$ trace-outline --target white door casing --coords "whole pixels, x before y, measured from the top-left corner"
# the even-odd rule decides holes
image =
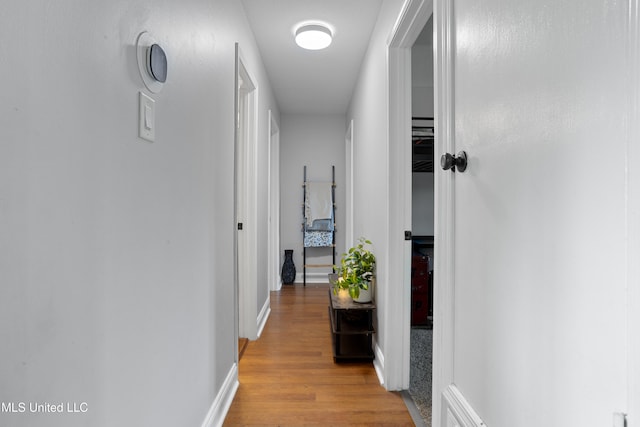
[[[382,279],[395,285],[385,287],[385,316],[385,330],[394,332],[385,334],[384,351],[384,363],[379,358],[374,361],[377,371],[382,373],[382,377],[385,388],[389,390],[407,389],[409,385],[410,359],[411,265],[411,240],[405,240],[404,232],[411,229],[412,194],[411,139],[411,48],[432,13],[432,0],[409,0],[405,3],[388,42],[389,102],[389,225],[388,233],[389,255],[387,277]]]
[[[447,417],[442,411],[445,406],[449,415],[451,411],[443,402],[443,394],[453,382],[454,322],[455,295],[454,280],[455,271],[453,260],[454,222],[449,219],[453,217],[453,174],[440,174],[437,161],[443,153],[454,151],[454,77],[453,48],[454,36],[452,2],[436,0],[433,5],[434,49],[434,109],[435,131],[434,158],[434,275],[433,282],[434,290],[433,315],[434,319],[432,368],[432,426],[446,425]]]

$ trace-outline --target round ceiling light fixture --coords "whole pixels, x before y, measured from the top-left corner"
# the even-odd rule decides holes
[[[305,49],[312,50],[320,50],[326,48],[331,44],[333,35],[331,29],[326,25],[318,23],[310,23],[308,24],[304,24],[297,28],[295,32],[295,40],[297,45]]]

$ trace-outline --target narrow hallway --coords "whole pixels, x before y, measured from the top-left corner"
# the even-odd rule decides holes
[[[240,386],[225,421],[224,426],[270,425],[287,426],[314,425],[349,426],[357,425],[396,426],[414,426],[400,393],[388,392],[381,386],[371,363],[334,363],[329,329],[328,306],[329,285],[285,286],[280,292],[271,292],[271,314],[261,338],[249,343],[239,365],[239,376]]]

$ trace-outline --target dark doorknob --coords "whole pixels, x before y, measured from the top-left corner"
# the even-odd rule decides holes
[[[442,155],[440,160],[441,166],[443,170],[447,170],[451,169],[454,173],[456,169],[460,172],[464,172],[467,167],[467,155],[465,151],[462,151],[458,153],[457,157],[449,153],[446,153]]]

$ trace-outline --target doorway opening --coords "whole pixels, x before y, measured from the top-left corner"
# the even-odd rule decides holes
[[[257,338],[257,267],[256,263],[257,221],[256,214],[257,198],[256,151],[257,137],[256,133],[257,117],[257,88],[243,61],[238,45],[236,43],[236,108],[235,121],[235,169],[234,186],[236,231],[234,240],[235,252],[235,285],[237,306],[236,315],[238,338],[246,338],[253,341]]]
[[[411,296],[410,374],[409,393],[426,425],[431,425],[432,401],[433,322],[433,276],[434,254],[434,173],[435,122],[434,117],[434,72],[433,49],[433,17],[430,17],[411,48],[411,98],[412,126],[411,144],[412,158],[412,201]]]
[[[391,347],[387,345],[387,353],[384,359],[397,360],[397,364],[387,377],[386,387],[407,390],[403,395],[416,425],[427,425],[422,419],[408,391],[410,387],[411,361],[412,279],[411,262],[414,254],[413,241],[413,198],[412,194],[413,180],[412,119],[414,112],[412,105],[412,48],[429,20],[433,14],[433,3],[428,0],[408,0],[405,4],[395,28],[389,47],[389,141],[403,141],[403,144],[391,144],[389,168],[390,188],[396,188],[398,195],[394,203],[394,209],[390,212],[391,250],[393,254],[389,261],[390,274],[397,278],[402,278],[403,291],[401,295],[386,295],[389,299],[398,304],[402,316],[396,316],[388,322],[394,331],[402,331],[391,336]],[[435,310],[433,322],[435,326],[438,317]],[[421,231],[417,230],[416,236],[421,236]],[[438,407],[433,408],[436,416]],[[400,242],[401,234],[405,238]],[[428,301],[423,297],[423,304]],[[429,272],[428,266],[424,271]]]

